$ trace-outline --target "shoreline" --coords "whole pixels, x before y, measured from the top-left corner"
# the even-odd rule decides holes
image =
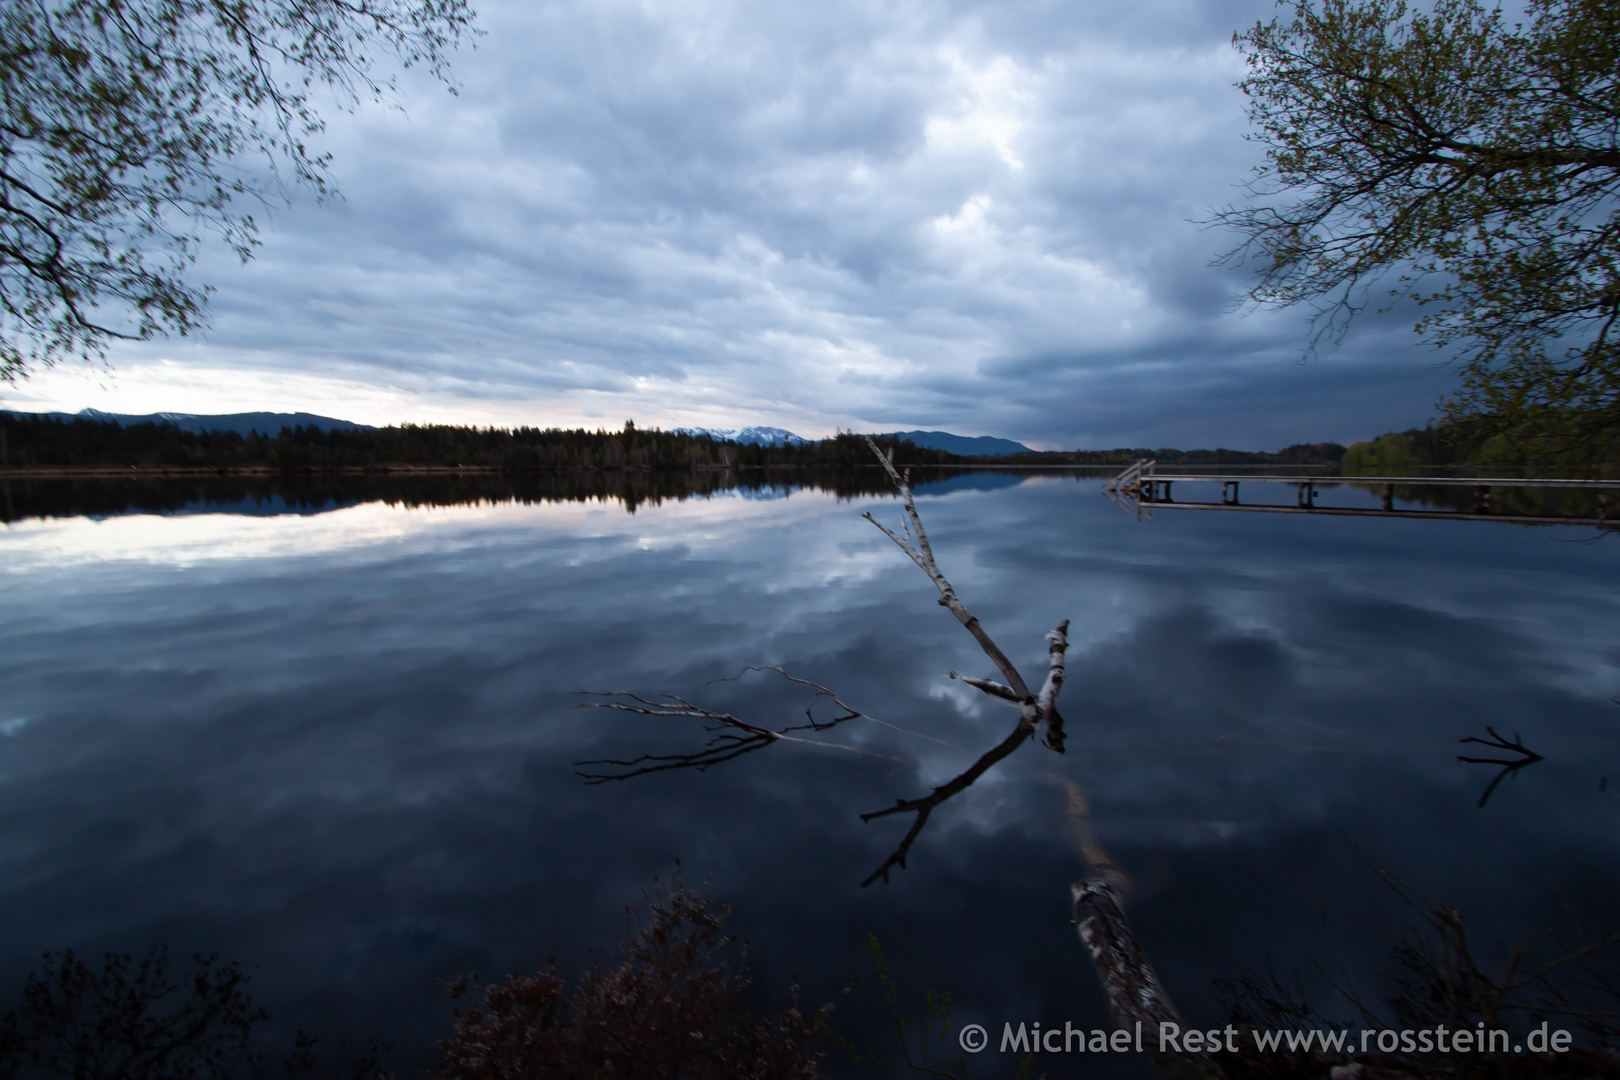
[[[0,481],[26,479],[142,479],[226,477],[250,477],[255,478],[388,475],[522,475],[574,473],[635,474],[671,473],[778,472],[820,471],[796,464],[770,465],[701,465],[663,468],[645,467],[628,469],[595,467],[551,469],[522,469],[475,465],[455,466],[390,463],[377,465],[288,470],[266,465],[220,466],[119,466],[113,465],[0,467]],[[901,464],[899,468],[1021,471],[1056,470],[1118,471],[1119,466],[1075,465],[994,464],[984,463],[944,464],[931,463]],[[879,466],[863,464],[849,467],[858,470],[875,470]]]

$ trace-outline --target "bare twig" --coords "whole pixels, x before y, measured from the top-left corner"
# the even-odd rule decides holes
[[[903,727],[868,714],[858,712],[846,704],[832,691],[821,685],[793,675],[778,665],[749,665],[741,670],[738,675],[711,680],[704,685],[736,681],[749,672],[770,671],[778,673],[786,680],[812,688],[816,693],[811,705],[805,712],[809,716],[816,701],[826,696],[839,708],[856,715],[840,719],[862,719],[905,735],[934,743],[962,753],[968,753],[965,749],[948,741]]]
[[[961,675],[953,670],[950,676],[978,689],[991,696],[997,697],[1015,704],[1021,704],[1022,699],[1009,687],[993,681]]]
[[[861,815],[863,822],[900,813],[914,814],[913,824],[884,863],[863,882],[888,881],[891,869],[905,867],[907,854],[935,808],[964,790],[1045,725],[1047,747],[1064,753],[1064,722],[1055,705],[1064,681],[1069,620],[1048,633],[1048,673],[1038,694],[1032,693],[1020,673],[962,602],[938,566],[914,500],[909,479],[869,436],[867,442],[899,490],[905,515],[898,534],[877,522],[870,513],[863,515],[899,546],[928,576],[940,593],[939,603],[953,613],[996,666],[1005,682],[969,677],[951,671],[951,676],[1019,708],[1019,719],[1011,732],[954,778],[919,799],[899,799],[893,807]],[[828,688],[795,676],[776,666],[749,666],[732,679],[752,671],[772,671],[813,691],[805,723],[773,728],[750,723],[730,714],[707,709],[673,694],[652,700],[627,692],[593,694],[607,700],[583,702],[581,707],[603,708],[650,717],[701,720],[710,738],[700,750],[674,754],[644,754],[633,758],[580,761],[576,765],[605,767],[603,771],[579,771],[587,783],[598,784],[679,769],[703,771],[781,742],[794,742],[857,753],[873,752],[803,737],[803,733],[824,731],[854,719],[865,719],[904,731],[853,709]],[[817,720],[813,709],[824,698],[841,711],[829,720]],[[904,732],[960,750],[951,744],[916,732]]]
[[[690,717],[704,720],[711,736],[703,749],[697,752],[669,755],[646,754],[630,759],[597,759],[575,762],[579,766],[610,766],[631,771],[616,773],[577,772],[589,785],[625,779],[661,771],[690,768],[700,771],[762,748],[781,738],[780,732],[750,724],[731,715],[704,709],[674,695],[665,695],[661,701],[652,701],[624,692],[605,694],[618,700],[580,703],[582,708],[603,708],[656,717]]]
[[[1020,746],[1044,720],[1047,728],[1046,746],[1059,753],[1064,752],[1063,721],[1054,704],[1065,677],[1068,619],[1049,633],[1049,671],[1039,695],[1032,694],[1019,671],[961,600],[937,564],[915,504],[908,471],[903,473],[894,465],[892,453],[885,454],[869,435],[866,441],[897,487],[905,514],[900,535],[881,524],[870,512],[862,515],[901,548],[934,583],[940,594],[939,603],[951,611],[1000,671],[1005,683],[950,674],[987,694],[1018,705],[1021,713],[1016,726],[1002,741],[979,757],[969,768],[920,799],[897,800],[895,806],[861,815],[863,822],[904,812],[916,815],[911,827],[888,858],[862,883],[864,887],[881,878],[887,883],[891,869],[905,869],[907,854],[935,808],[961,792]]]
[[[774,671],[789,681],[812,689],[811,703],[805,709],[806,722],[773,729],[751,724],[732,715],[703,708],[675,695],[666,694],[653,701],[628,692],[581,692],[611,700],[581,702],[581,708],[602,708],[660,718],[692,718],[704,721],[711,738],[700,751],[667,755],[644,754],[632,759],[600,759],[576,762],[578,766],[610,766],[627,772],[577,772],[589,784],[620,781],[652,773],[680,769],[694,769],[700,772],[783,740],[859,753],[872,753],[858,748],[804,738],[793,733],[825,731],[864,715],[845,704],[832,690],[773,666],[750,666],[726,682],[752,671]],[[825,698],[841,711],[831,719],[817,720],[814,714],[815,705]]]
[[[1493,758],[1477,758],[1458,755],[1457,760],[1467,763],[1502,765],[1502,769],[1486,787],[1478,802],[1478,807],[1483,808],[1494,791],[1503,780],[1526,766],[1545,760],[1545,758],[1524,746],[1521,737],[1516,734],[1511,742],[1487,725],[1486,730],[1492,738],[1466,737],[1459,739],[1459,743],[1474,743],[1520,755],[1515,759]]]

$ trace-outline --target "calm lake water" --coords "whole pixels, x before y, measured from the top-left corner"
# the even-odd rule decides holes
[[[747,938],[764,998],[780,1003],[793,972],[814,1004],[866,973],[835,1019],[856,1040],[888,1052],[864,938],[879,935],[917,1015],[925,988],[953,990],[957,1022],[1107,1025],[1102,994],[1069,922],[1068,891],[1093,843],[1126,871],[1132,921],[1187,1017],[1214,1019],[1215,981],[1269,965],[1319,988],[1311,960],[1342,969],[1375,998],[1387,948],[1418,920],[1380,880],[1368,856],[1466,916],[1489,957],[1620,890],[1620,539],[1576,528],[1168,512],[1139,525],[1106,501],[1095,479],[977,475],[919,487],[919,504],[945,574],[1032,683],[1045,668],[1045,631],[1071,618],[1066,756],[1029,744],[936,816],[891,884],[860,888],[910,822],[858,818],[949,778],[1011,729],[1016,714],[947,677],[994,672],[918,570],[860,514],[898,522],[894,498],[772,486],[626,504],[582,492],[460,506],[248,491],[199,502],[182,487],[164,499],[83,501],[97,516],[17,517],[0,534],[0,988],[16,987],[44,949],[216,951],[254,966],[256,994],[283,1026],[316,1030],[329,1045],[388,1039],[405,1077],[424,1066],[448,1025],[445,980],[577,962],[624,936],[624,909],[680,859],[688,881],[712,880]],[[591,788],[576,777],[574,761],[696,748],[696,724],[578,709],[578,690],[672,691],[766,724],[791,719],[807,696],[771,676],[707,686],[749,664],[780,664],[892,726],[857,720],[827,736],[834,750],[786,744],[702,774],[679,772]],[[1546,756],[1476,805],[1495,769],[1456,761],[1488,724]],[[1085,1063],[1054,1057],[1036,1069],[1071,1076]]]

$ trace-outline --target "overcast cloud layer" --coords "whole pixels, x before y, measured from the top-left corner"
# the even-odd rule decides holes
[[[933,428],[1010,437],[1048,448],[1131,444],[1271,448],[1295,441],[1352,440],[1423,422],[1447,380],[1401,318],[1362,324],[1343,348],[1303,365],[1304,314],[1245,314],[1234,306],[1247,272],[1207,265],[1234,238],[1193,223],[1235,197],[1259,150],[1247,142],[1231,32],[1273,12],[1261,0],[1151,0],[1124,11],[1100,0],[982,4],[916,0],[787,6],[735,0],[567,0],[542,4],[487,0],[479,14],[488,35],[456,61],[459,97],[414,77],[403,82],[404,112],[375,106],[332,118],[328,141],[346,201],[321,207],[306,198],[274,214],[257,260],[243,268],[217,250],[198,269],[219,288],[206,337],[115,349],[111,378],[78,368],[44,373],[4,394],[8,407],[202,412],[301,408],[379,424],[409,420],[615,426],[631,416],[644,426],[776,424],[813,437],[838,428]]]

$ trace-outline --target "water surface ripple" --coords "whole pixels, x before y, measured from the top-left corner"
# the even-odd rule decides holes
[[[1071,618],[1066,756],[1030,745],[937,815],[890,886],[858,887],[906,828],[905,818],[861,824],[857,815],[920,794],[963,767],[971,755],[876,724],[840,727],[836,740],[860,753],[782,745],[716,770],[585,787],[572,762],[694,746],[695,729],[575,707],[577,689],[672,691],[769,723],[802,709],[805,695],[766,677],[705,687],[747,664],[777,664],[829,686],[870,715],[977,753],[1006,733],[1014,712],[946,677],[994,674],[922,575],[859,514],[898,519],[893,498],[771,485],[625,504],[597,498],[452,506],[359,500],[292,513],[129,513],[17,519],[0,533],[0,926],[0,987],[14,987],[46,948],[213,950],[255,965],[258,997],[282,1019],[351,1042],[383,1036],[411,1073],[448,1026],[441,982],[468,970],[488,975],[576,961],[623,936],[625,906],[680,857],[689,879],[712,878],[750,941],[764,995],[779,1000],[793,971],[814,1002],[866,969],[865,932],[881,937],[908,990],[953,989],[958,1021],[1104,1024],[1102,998],[1068,922],[1067,885],[1084,871],[1070,793],[1083,793],[1090,838],[1126,870],[1132,918],[1185,1014],[1210,1016],[1213,979],[1270,963],[1285,971],[1336,957],[1362,978],[1412,919],[1379,882],[1358,845],[1432,897],[1461,907],[1487,951],[1532,937],[1564,906],[1589,907],[1620,883],[1615,851],[1620,769],[1620,547],[1585,530],[1457,523],[1173,513],[1139,525],[1104,500],[1095,481],[1059,476],[970,478],[922,488],[918,501],[946,574],[1017,664],[1039,673],[1046,629]],[[1458,740],[1489,725],[1546,755],[1476,806],[1492,769],[1457,763]],[[844,1029],[881,1045],[871,978],[840,1010]]]

